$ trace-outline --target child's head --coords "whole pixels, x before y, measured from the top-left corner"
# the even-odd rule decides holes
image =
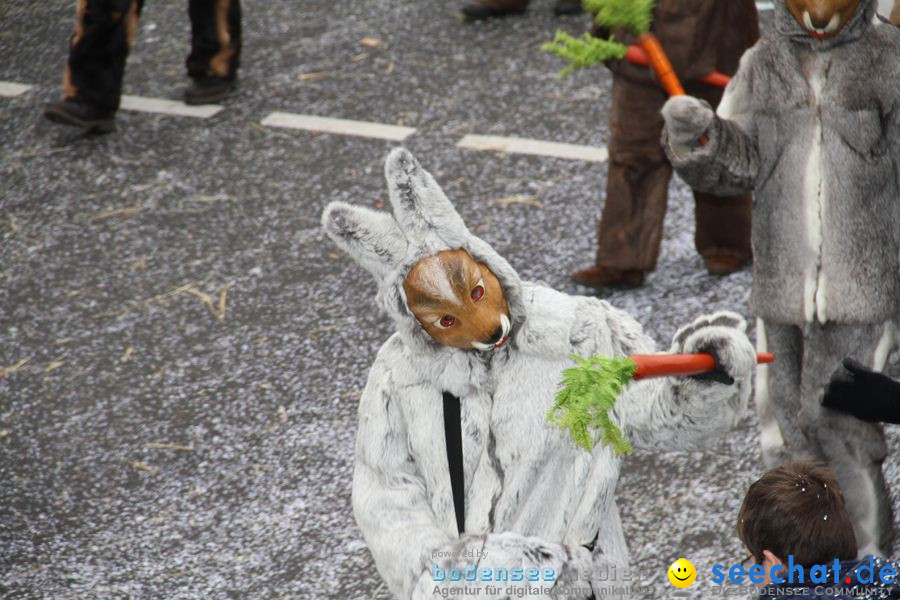
[[[793,562],[808,568],[813,565],[831,563],[834,559],[847,560],[856,558],[857,545],[851,521],[846,509],[841,491],[831,470],[813,463],[797,461],[770,470],[750,486],[740,510],[737,526],[737,534],[757,563],[776,562],[787,563],[789,554],[793,556]],[[771,555],[779,560],[774,562]]]

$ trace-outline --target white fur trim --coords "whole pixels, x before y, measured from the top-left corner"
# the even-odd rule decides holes
[[[755,401],[760,424],[761,436],[760,434],[761,448],[764,457],[776,455],[784,446],[784,440],[777,421],[774,415],[769,394],[768,376],[769,364],[759,364],[756,368],[756,378]],[[762,319],[757,318],[756,324],[757,342],[757,352],[767,352],[767,341],[765,325]]]
[[[885,366],[889,355],[894,346],[897,332],[896,323],[890,322],[885,323],[883,333],[875,350],[873,357],[873,361],[872,368],[878,371],[882,371]]]
[[[818,316],[819,322],[825,322],[824,306],[818,311],[817,300],[824,299],[824,290],[819,292],[819,274],[821,260],[823,237],[823,212],[826,199],[823,165],[822,127],[821,122],[817,121],[810,141],[811,146],[804,176],[804,210],[807,239],[814,260],[805,275],[804,290],[804,317],[807,322],[813,322]],[[817,58],[809,82],[814,102],[818,104],[824,83],[823,65]]]

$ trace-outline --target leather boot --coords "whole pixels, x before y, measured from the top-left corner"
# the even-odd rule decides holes
[[[618,269],[597,265],[573,272],[571,275],[571,279],[578,284],[594,288],[611,287],[637,287],[643,284],[645,274],[644,271],[633,269]]]

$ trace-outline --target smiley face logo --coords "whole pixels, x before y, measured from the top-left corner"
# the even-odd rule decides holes
[[[669,579],[673,586],[680,588],[685,588],[690,586],[696,579],[697,572],[693,564],[684,558],[681,558],[671,564],[667,572]]]

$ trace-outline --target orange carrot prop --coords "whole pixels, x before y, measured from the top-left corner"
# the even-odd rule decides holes
[[[656,74],[667,93],[671,96],[685,95],[685,92],[674,70],[670,61],[658,39],[654,34],[650,32],[639,34],[638,39],[642,48],[647,54],[649,64]]]
[[[650,60],[646,51],[641,46],[635,45],[629,45],[624,58],[633,64],[644,66],[650,66]],[[714,71],[701,78],[701,81],[709,85],[717,87],[725,88],[731,80],[729,76],[717,71]]]
[[[636,355],[626,358],[611,358],[603,356],[584,358],[573,355],[577,366],[564,370],[561,385],[553,406],[547,415],[548,420],[560,427],[569,431],[576,445],[590,451],[599,440],[610,446],[617,455],[631,454],[633,448],[624,437],[621,430],[612,420],[609,414],[619,396],[630,381],[654,377],[681,375],[693,375],[714,371],[716,367],[715,358],[710,354],[689,354],[675,355],[659,354],[655,355]],[[775,359],[772,354],[762,353],[757,355],[757,364],[770,363]]]

